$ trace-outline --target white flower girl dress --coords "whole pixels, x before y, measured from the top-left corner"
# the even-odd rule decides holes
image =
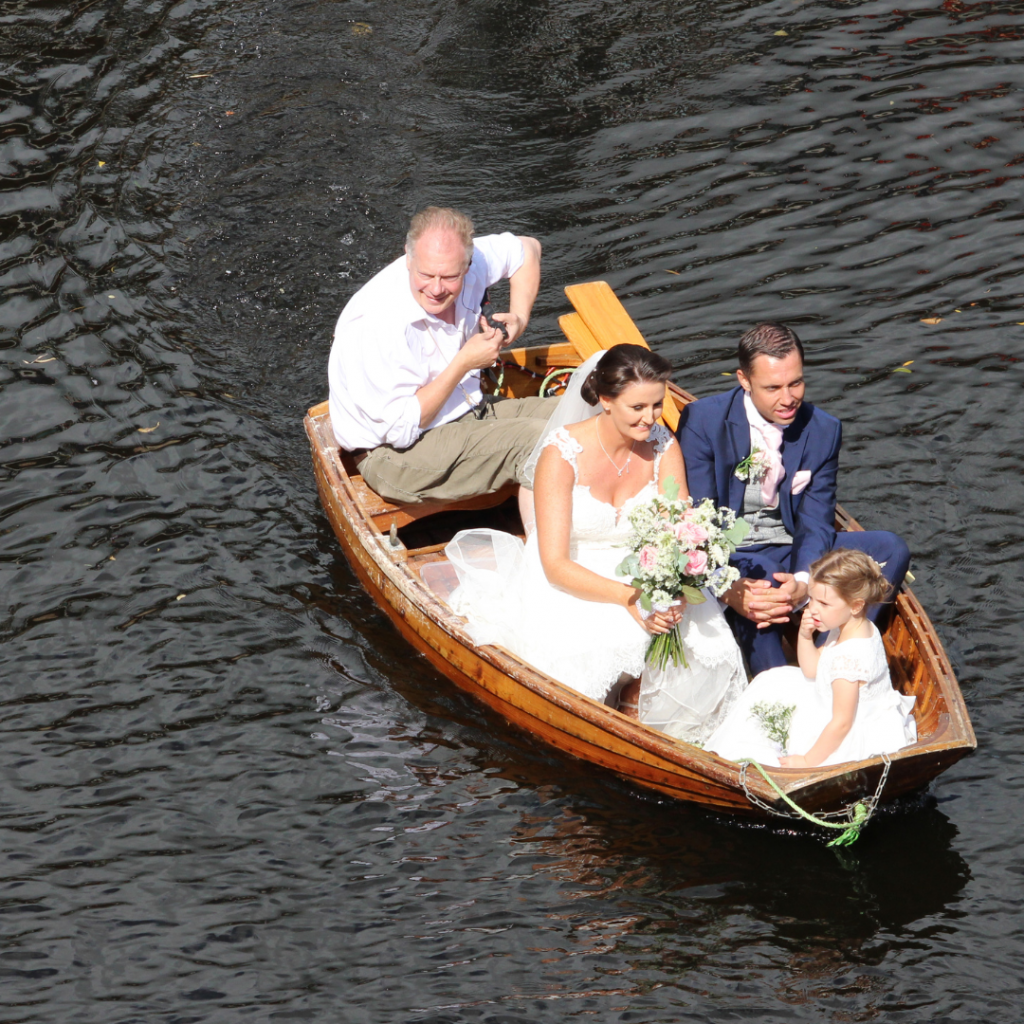
[[[916,724],[911,711],[916,698],[900,694],[892,685],[882,638],[873,623],[871,636],[837,643],[838,629],[830,631],[821,650],[815,679],[807,679],[799,667],[787,666],[770,669],[757,675],[715,732],[707,740],[705,747],[730,760],[755,760],[767,766],[778,766],[782,746],[768,738],[751,708],[758,703],[795,705],[786,753],[803,755],[812,747],[832,717],[832,683],[836,678],[862,682],[854,724],[836,751],[822,763],[828,765],[890,753],[917,741]]]

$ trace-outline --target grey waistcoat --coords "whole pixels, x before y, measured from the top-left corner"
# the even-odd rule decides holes
[[[761,481],[748,480],[745,487],[743,505],[743,517],[750,526],[750,531],[744,540],[738,547],[767,544],[791,545],[793,541],[782,520],[780,502],[772,510],[764,507],[761,492]]]

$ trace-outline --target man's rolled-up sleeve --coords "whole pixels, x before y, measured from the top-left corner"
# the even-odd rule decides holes
[[[474,239],[474,247],[484,261],[485,268],[485,279],[488,287],[515,274],[525,261],[525,251],[522,243],[518,237],[508,232],[480,237]]]
[[[397,398],[388,404],[384,415],[392,418],[384,436],[384,442],[398,449],[408,448],[418,440],[423,433],[420,426],[421,406],[414,394],[412,397]]]

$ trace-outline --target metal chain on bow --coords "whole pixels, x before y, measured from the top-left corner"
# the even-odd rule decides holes
[[[773,816],[797,820],[801,818],[823,828],[840,830],[840,834],[826,845],[831,846],[851,845],[858,838],[862,829],[870,820],[878,806],[891,768],[891,759],[883,753],[884,768],[873,796],[856,802],[838,811],[823,813],[817,816],[806,811],[793,801],[777,784],[757,761],[746,761],[741,764],[739,780],[746,796],[751,803]],[[769,805],[751,792],[747,784],[746,773],[750,765],[754,766],[769,785],[796,814]],[[844,817],[846,821],[830,821],[826,819]]]

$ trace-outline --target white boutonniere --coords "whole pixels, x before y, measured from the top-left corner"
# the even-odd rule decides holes
[[[738,480],[756,482],[761,480],[765,476],[768,466],[766,454],[763,450],[755,447],[748,456],[739,463],[734,471],[734,475]]]

